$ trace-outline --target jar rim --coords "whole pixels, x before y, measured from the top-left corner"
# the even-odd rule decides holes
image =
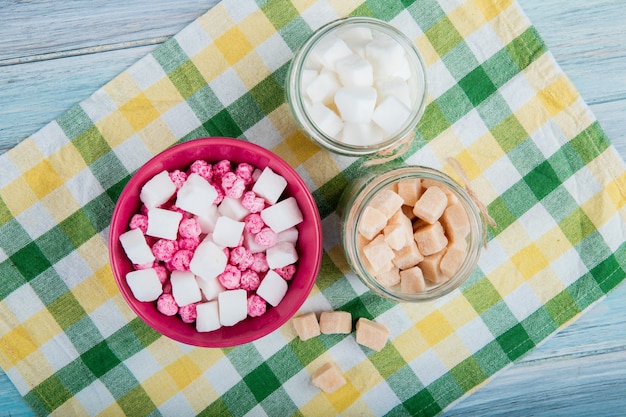
[[[334,20],[318,28],[301,46],[296,52],[290,64],[285,85],[286,89],[287,101],[297,122],[303,129],[305,133],[326,149],[341,154],[352,156],[361,156],[375,153],[394,146],[412,132],[421,118],[425,110],[427,95],[426,67],[421,53],[413,42],[402,32],[390,24],[382,20],[374,18],[361,16],[352,16]],[[402,45],[409,59],[409,63],[416,78],[417,95],[409,116],[398,131],[382,142],[369,145],[354,145],[340,141],[323,131],[310,116],[304,103],[303,94],[300,75],[304,69],[305,63],[313,48],[323,39],[335,30],[344,29],[346,25],[361,25],[385,33]]]

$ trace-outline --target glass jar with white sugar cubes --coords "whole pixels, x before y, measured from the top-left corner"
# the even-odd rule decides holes
[[[471,275],[479,258],[485,233],[480,210],[465,189],[443,172],[420,166],[405,166],[385,171],[378,167],[369,171],[346,188],[339,202],[338,211],[343,224],[342,241],[348,263],[359,278],[375,293],[393,300],[411,302],[432,300],[442,296],[455,289]]]
[[[378,19],[363,17],[350,17],[331,22],[320,28],[306,41],[296,53],[289,68],[286,83],[287,98],[295,118],[306,134],[326,149],[341,154],[355,156],[371,154],[394,147],[411,134],[424,111],[426,96],[426,84],[425,65],[418,49],[406,35],[391,25]]]

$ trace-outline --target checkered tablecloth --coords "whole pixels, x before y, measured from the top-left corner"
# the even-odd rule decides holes
[[[604,132],[517,3],[505,0],[250,1],[225,0],[88,98],[0,157],[0,365],[37,414],[44,415],[291,415],[434,415],[514,361],[605,295],[626,277],[626,168]],[[231,349],[193,348],[160,336],[134,315],[118,291],[108,262],[107,239],[109,222],[116,199],[132,173],[155,154],[180,141],[219,134],[255,142],[277,153],[297,170],[315,196],[324,224],[324,252],[320,275],[302,311],[343,310],[381,322],[391,330],[388,345],[379,353],[358,345],[352,335],[323,335],[302,343],[289,322],[263,339]],[[400,305],[371,294],[349,270],[340,247],[336,203],[346,184],[358,175],[364,160],[333,155],[317,147],[298,130],[285,101],[283,86],[288,65],[297,47],[320,25],[345,15],[369,15],[388,21],[412,38],[425,57],[429,85],[428,105],[410,147],[399,163],[427,165],[455,175],[445,159],[452,156],[460,162],[498,226],[488,230],[488,246],[471,278],[458,290],[433,303]],[[349,382],[331,396],[312,386],[310,375],[328,359],[337,363]]]

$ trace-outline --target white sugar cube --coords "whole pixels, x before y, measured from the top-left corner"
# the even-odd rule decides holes
[[[327,104],[331,103],[335,93],[341,86],[341,85],[335,73],[330,71],[321,71],[318,75],[306,84],[302,84],[307,97],[314,103],[322,103]]]
[[[366,44],[373,39],[372,33],[370,29],[366,27],[350,27],[341,30],[338,35],[348,46],[353,52],[358,54],[361,56],[365,56],[365,48]]]
[[[413,75],[411,67],[406,55],[404,55],[400,63],[394,72],[393,75],[398,77],[406,81],[410,79]]]
[[[177,193],[176,206],[195,215],[200,215],[206,212],[213,203],[218,195],[217,191],[210,183],[197,173],[191,173],[183,185]]]
[[[152,208],[148,210],[147,218],[148,216],[148,225],[146,235],[171,240],[176,240],[177,238],[179,225],[182,219],[182,213],[159,208]]]
[[[252,190],[259,196],[263,198],[270,204],[275,204],[286,187],[287,183],[286,179],[273,171],[270,167],[265,167],[261,174],[252,188]]]
[[[212,204],[207,210],[196,216],[197,221],[200,226],[201,232],[205,234],[213,232],[217,219],[220,215],[217,204]]]
[[[284,297],[288,288],[287,282],[279,275],[271,269],[262,280],[257,290],[257,294],[271,305],[276,307]]]
[[[120,235],[119,238],[121,244],[127,256],[132,263],[142,265],[154,262],[155,257],[150,247],[146,242],[145,237],[140,229],[132,229]]]
[[[225,196],[222,201],[218,207],[218,211],[219,215],[228,217],[234,220],[238,221],[242,220],[251,212],[243,206],[240,199],[236,199],[231,197]]]
[[[393,96],[389,96],[378,105],[371,119],[386,132],[391,135],[397,132],[407,120],[410,115],[410,110],[405,106],[396,98]]]
[[[267,248],[268,247],[258,244],[255,240],[255,235],[251,233],[245,232],[244,233],[244,237],[243,246],[247,249],[252,253],[256,253],[265,252]]]
[[[298,229],[295,227],[291,227],[287,229],[282,231],[283,232],[278,233],[278,238],[277,242],[290,242],[294,244],[294,246],[298,239],[299,233]]]
[[[140,192],[140,200],[149,208],[156,207],[165,203],[173,196],[176,191],[176,186],[170,177],[168,171],[162,171],[145,183]]]
[[[294,263],[298,260],[298,256],[297,252],[293,243],[289,242],[280,242],[271,247],[267,249],[266,254],[266,258],[268,265],[271,269],[280,268]]]
[[[205,280],[208,280],[216,277],[223,272],[227,264],[228,259],[222,248],[221,248],[209,239],[205,238],[196,249],[190,263],[189,268],[191,272]]]
[[[310,117],[320,130],[330,137],[336,137],[342,129],[344,124],[341,118],[333,111],[321,103],[317,102],[312,104],[308,110]]]
[[[310,57],[320,63],[326,68],[335,71],[335,63],[340,59],[352,54],[352,50],[348,46],[341,38],[332,35],[328,35],[316,45],[311,52]]]
[[[289,197],[269,207],[267,207],[261,211],[260,215],[265,224],[271,228],[274,232],[279,233],[298,224],[303,221],[303,216],[297,202],[294,197]]]
[[[408,108],[411,108],[410,88],[406,81],[400,77],[390,77],[375,81],[375,87],[378,92],[378,101],[379,103],[390,96],[394,96],[403,104]]]
[[[341,139],[342,142],[352,145],[361,146],[366,146],[376,144],[382,142],[385,138],[386,135],[382,129],[373,123],[346,123],[342,132]]]
[[[403,48],[397,41],[386,35],[378,35],[365,46],[366,57],[372,64],[374,71],[374,77],[379,78],[393,76],[397,69],[402,65],[403,59],[405,59],[405,52]]]
[[[373,69],[370,62],[357,54],[352,54],[336,62],[336,72],[341,83],[345,86],[373,86]]]
[[[340,115],[344,122],[361,123],[370,123],[377,99],[377,91],[372,87],[359,87],[349,86],[340,88],[336,93],[334,100]]]
[[[303,86],[307,86],[319,75],[319,71],[318,71],[314,69],[306,69],[306,68],[302,71],[302,75],[301,82]]]
[[[231,326],[241,321],[247,317],[247,294],[246,290],[240,289],[236,289],[234,290],[227,290],[219,294],[218,299],[219,315],[220,323],[224,326]]]
[[[172,294],[176,302],[179,306],[183,306],[201,301],[201,294],[194,273],[187,271],[171,271],[170,280],[172,288]]]
[[[219,329],[221,326],[219,315],[219,306],[217,301],[208,301],[210,302],[203,303],[196,305],[196,311],[197,315],[196,322],[196,330],[199,332],[207,332]]]
[[[223,247],[234,247],[238,246],[240,240],[244,229],[245,223],[234,220],[226,216],[220,216],[217,220],[212,236],[214,243]]]
[[[156,300],[162,293],[162,285],[158,277],[156,270],[152,268],[147,268],[149,269],[135,270],[127,273],[126,280],[135,298],[139,301],[144,302],[148,302]]]
[[[216,277],[210,278],[206,280],[200,277],[196,276],[196,281],[200,289],[205,300],[210,301],[216,299],[218,294],[226,290],[224,288]]]

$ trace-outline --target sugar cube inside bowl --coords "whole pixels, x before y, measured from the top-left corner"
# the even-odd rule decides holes
[[[230,138],[208,138],[183,143],[165,151],[143,167],[133,176],[121,194],[115,209],[110,230],[110,257],[114,275],[125,298],[136,313],[146,322],[164,335],[192,345],[217,347],[232,346],[254,340],[276,329],[293,315],[308,296],[321,261],[321,224],[315,203],[302,180],[293,169],[269,151],[256,145]],[[269,168],[286,182],[276,198],[276,177],[266,186],[269,194],[263,205],[269,207],[290,197],[296,201],[303,221],[274,234],[275,242],[286,242],[297,248],[298,258],[295,271],[291,271],[287,278],[279,276],[288,286],[278,305],[272,307],[266,300],[267,311],[257,317],[248,317],[248,297],[246,297],[246,317],[231,325],[223,325],[219,320],[219,304],[207,304],[211,302],[219,303],[219,294],[227,290],[218,280],[226,265],[232,265],[227,244],[241,245],[243,236],[235,242],[232,236],[233,227],[241,228],[242,221],[231,219],[220,226],[216,221],[225,214],[218,209],[199,216],[176,206],[176,191],[163,204],[154,208],[184,214],[179,226],[188,224],[185,219],[197,217],[196,233],[200,235],[195,238],[177,238],[176,242],[180,245],[179,252],[189,251],[179,265],[185,269],[182,279],[178,278],[170,285],[171,275],[161,290],[168,294],[173,290],[180,303],[191,303],[196,308],[184,317],[201,318],[198,324],[184,323],[178,315],[166,316],[158,311],[156,301],[138,301],[126,280],[127,273],[147,267],[129,259],[119,237],[127,232],[131,218],[142,211],[139,190],[148,180],[163,171],[186,170],[193,161],[202,159],[216,163],[223,160],[230,160],[233,166],[245,162],[255,169],[248,169],[247,173],[250,189],[261,176],[264,168]],[[150,263],[149,249],[157,238],[141,235],[144,241],[140,251]],[[229,323],[241,317],[241,309],[228,313],[224,320]],[[207,182],[216,188],[215,177]],[[157,275],[160,289],[162,276],[160,271]],[[141,297],[147,299],[155,296],[155,292]],[[165,261],[157,261],[159,267],[165,266]],[[253,281],[246,280],[247,285],[255,285]],[[241,308],[241,294],[237,299]],[[299,234],[309,239],[298,239]],[[143,243],[140,239],[130,243]],[[154,274],[150,273],[151,278],[154,284]],[[267,202],[277,198],[274,204]],[[193,261],[196,251],[199,257]],[[254,294],[256,290],[243,292]],[[198,292],[202,299],[196,300]]]

